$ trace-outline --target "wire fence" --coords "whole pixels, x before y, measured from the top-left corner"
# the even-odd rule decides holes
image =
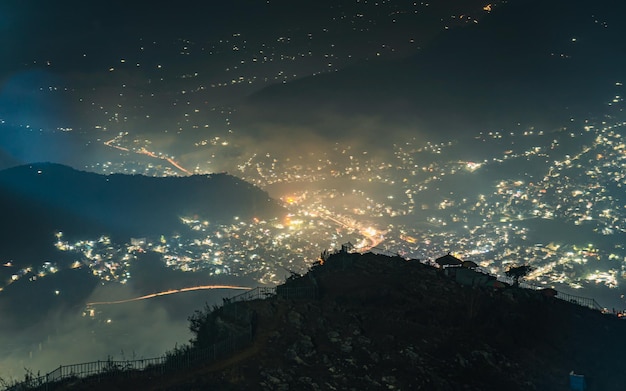
[[[234,352],[248,346],[252,341],[252,323],[247,330],[232,335],[227,339],[220,341],[205,349],[195,349],[189,348],[176,351],[160,357],[134,360],[107,360],[68,365],[63,365],[43,376],[37,377],[28,377],[22,382],[6,389],[12,391],[51,391],[70,381],[79,382],[83,384],[96,383],[113,377],[126,378],[144,376],[148,374],[164,375],[221,359],[229,356]]]
[[[575,304],[586,307],[596,310],[601,311],[606,310],[593,298],[585,297],[581,296],[573,295],[554,289],[556,293],[556,298]],[[540,286],[525,282],[521,281],[518,285],[522,288],[534,290],[540,290],[547,288],[544,286]],[[512,279],[504,277],[505,278],[500,280],[512,283]]]
[[[274,296],[276,293],[276,287],[258,287],[253,289],[237,295],[230,298],[225,298],[224,301],[226,303],[231,303],[243,301],[247,301],[260,300],[268,298]]]
[[[7,391],[51,391],[69,381],[78,381],[82,383],[99,382],[112,377],[126,377],[141,376],[149,373],[161,375],[222,359],[251,344],[253,339],[253,328],[254,312],[239,304],[246,301],[261,300],[269,298],[298,299],[312,299],[317,297],[317,287],[314,280],[312,286],[289,287],[285,286],[271,287],[259,287],[230,298],[225,298],[221,310],[224,315],[237,320],[239,331],[232,331],[231,336],[224,340],[219,341],[206,349],[198,349],[187,346],[160,357],[134,360],[107,360],[68,365],[63,365],[43,376],[33,376],[27,375],[24,381],[6,388]]]
[[[68,365],[63,365],[43,376],[34,376],[26,375],[25,380],[5,389],[9,391],[51,391],[69,381],[79,381],[83,383],[99,382],[112,377],[125,377],[142,376],[149,373],[162,375],[218,360],[226,357],[252,343],[253,337],[253,312],[239,305],[225,304],[223,310],[227,315],[232,316],[246,325],[239,326],[239,330],[233,330],[228,338],[217,342],[211,346],[203,349],[194,348],[187,346],[168,353],[160,357],[132,360],[104,360]],[[239,301],[243,301],[242,297]]]
[[[249,301],[277,297],[285,299],[313,299],[317,297],[318,293],[317,283],[314,277],[310,277],[310,285],[298,286],[292,286],[282,285],[275,287],[259,287],[224,300],[225,304],[233,304],[242,301]]]
[[[586,297],[572,295],[563,292],[557,291],[558,292],[556,297],[565,301],[566,301],[583,306],[589,307],[589,308],[598,310],[603,311],[604,309],[595,299]]]
[[[304,286],[298,287],[278,286],[276,290],[276,295],[281,298],[293,300],[304,299],[313,299],[317,297],[317,290],[316,286]]]

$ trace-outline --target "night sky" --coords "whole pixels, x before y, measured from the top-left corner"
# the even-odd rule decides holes
[[[90,132],[97,126],[106,126],[120,119],[111,114],[115,111],[125,117],[126,124],[108,129],[124,131],[131,128],[134,133],[162,133],[179,129],[182,113],[173,106],[180,103],[182,91],[196,90],[192,100],[203,107],[203,121],[217,121],[205,114],[207,105],[213,108],[236,101],[271,84],[336,70],[381,52],[388,57],[391,42],[401,56],[412,52],[422,40],[427,40],[443,26],[443,21],[431,22],[433,14],[440,15],[443,11],[420,6],[312,2],[295,6],[289,2],[268,2],[240,1],[217,5],[203,2],[153,2],[148,6],[114,1],[91,4],[80,2],[63,2],[52,5],[31,1],[3,2],[0,23],[2,33],[3,60],[1,65],[0,116],[12,126],[25,126],[46,132],[61,128],[69,128]],[[21,161],[37,160],[37,146],[32,154],[7,147]],[[389,29],[391,14],[398,9],[403,12],[397,28]],[[50,152],[53,160],[63,159],[58,153]],[[27,143],[18,148],[29,150],[34,145]],[[193,74],[193,80],[180,79]],[[232,81],[245,80],[245,86]],[[416,8],[420,14],[410,14]]]
[[[218,4],[189,1],[152,3],[148,6],[114,1],[91,4],[69,1],[52,4],[18,1],[1,4],[3,61],[0,67],[0,116],[7,124],[46,132],[70,129],[91,139],[101,129],[147,137],[175,155],[196,153],[190,144],[201,141],[204,136],[234,132],[246,153],[249,142],[271,139],[270,145],[279,145],[281,137],[298,135],[294,141],[322,138],[321,142],[333,142],[332,138],[364,138],[365,142],[376,142],[381,122],[399,139],[427,133],[428,137],[443,132],[453,138],[462,132],[499,128],[520,122],[528,126],[560,127],[559,122],[570,117],[603,115],[596,109],[612,96],[607,83],[615,83],[622,68],[622,47],[617,16],[623,5],[608,0],[595,5],[514,1],[504,4],[473,1],[457,2],[348,1],[333,2],[239,1]],[[80,147],[69,152],[50,151],[44,158],[85,167]],[[4,152],[23,162],[41,160],[28,144]],[[189,165],[207,163],[190,156]],[[195,128],[210,129],[203,134]]]

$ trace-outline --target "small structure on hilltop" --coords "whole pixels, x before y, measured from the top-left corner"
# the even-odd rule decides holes
[[[440,257],[435,260],[435,263],[441,268],[444,275],[452,279],[461,285],[479,287],[483,287],[497,289],[503,289],[506,285],[498,281],[495,276],[489,274],[481,271],[476,263],[472,261],[462,261],[449,253],[444,256]]]
[[[486,287],[499,288],[500,286],[495,285],[492,281],[497,281],[495,276],[492,276],[473,269],[462,267],[453,267],[444,269],[444,274],[449,277],[454,279],[458,283],[462,285],[469,286],[479,286]]]
[[[463,261],[461,265],[462,267],[470,269],[474,269],[478,268],[478,264],[474,263],[476,262],[471,261],[467,260],[469,261]]]
[[[463,262],[459,259],[453,256],[448,252],[447,255],[440,257],[435,260],[435,262],[439,267],[444,269],[448,267],[455,266],[459,266],[463,264]]]

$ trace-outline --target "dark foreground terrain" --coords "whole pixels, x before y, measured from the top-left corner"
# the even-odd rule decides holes
[[[620,357],[626,346],[626,322],[615,317],[530,290],[511,287],[499,288],[480,288],[460,285],[444,276],[440,270],[416,261],[371,254],[338,253],[330,256],[323,265],[314,266],[308,275],[290,277],[283,288],[296,289],[315,289],[315,295],[303,295],[297,299],[286,299],[279,286],[276,296],[263,300],[246,301],[228,304],[253,313],[253,342],[224,359],[165,375],[138,373],[134,376],[118,376],[97,382],[87,379],[54,385],[56,390],[121,390],[134,389],[159,390],[456,390],[570,390],[569,373],[574,371],[585,376],[589,390],[623,390],[626,378]],[[215,309],[218,316],[211,318],[218,330],[228,329],[228,315]]]

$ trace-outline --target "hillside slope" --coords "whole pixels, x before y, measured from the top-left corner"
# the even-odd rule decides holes
[[[164,378],[148,376],[89,385],[89,389],[207,390],[360,390],[369,389],[430,390],[569,390],[569,371],[585,374],[589,390],[621,390],[626,378],[618,358],[626,343],[622,337],[626,329],[626,323],[614,317],[532,291],[514,288],[495,290],[462,286],[445,277],[436,269],[419,262],[377,255],[339,253],[330,257],[324,265],[314,267],[308,276],[289,278],[285,287],[318,285],[318,298],[289,300],[279,297],[238,303],[256,313],[256,330],[252,345],[226,359],[195,369],[172,374]],[[76,383],[67,390],[82,389]]]
[[[181,217],[204,219],[211,221],[230,221],[234,216],[249,217],[271,217],[282,216],[284,210],[263,191],[246,182],[227,174],[199,175],[184,177],[166,177],[162,178],[123,174],[103,175],[75,170],[67,166],[49,163],[40,163],[14,167],[0,172],[0,214],[7,225],[0,236],[0,259],[11,259],[16,263],[26,259],[42,259],[46,257],[60,257],[53,249],[54,234],[60,230],[69,238],[87,239],[107,235],[127,243],[131,238],[184,232],[186,228],[181,222]]]

